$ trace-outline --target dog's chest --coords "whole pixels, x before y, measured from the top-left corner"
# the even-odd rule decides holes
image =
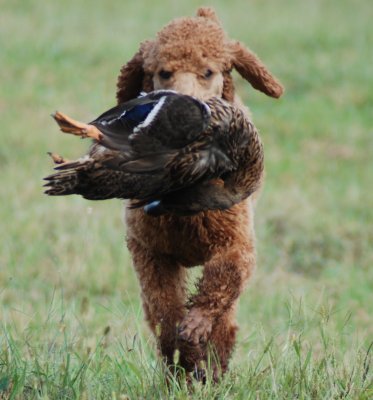
[[[186,267],[203,264],[213,257],[215,253],[230,246],[238,240],[247,238],[250,222],[247,204],[244,202],[228,211],[214,211],[204,212],[192,217],[179,217],[165,216],[156,218],[145,215],[143,210],[137,209],[133,210],[127,209],[126,214],[127,236],[135,239],[142,244],[147,251],[156,254],[162,254],[173,257],[177,261]]]

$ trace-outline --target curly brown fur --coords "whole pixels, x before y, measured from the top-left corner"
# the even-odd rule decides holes
[[[214,377],[225,372],[234,346],[237,327],[235,321],[235,311],[238,298],[255,267],[255,239],[253,227],[253,216],[252,197],[226,211],[215,211],[201,212],[195,216],[181,217],[166,215],[155,219],[146,215],[139,209],[126,209],[128,247],[133,257],[133,261],[140,283],[145,315],[151,329],[157,338],[160,351],[168,364],[173,364],[175,349],[180,350],[180,364],[189,371],[198,370],[208,355],[208,349],[212,348],[218,358],[214,366]],[[118,81],[117,100],[122,102],[137,95],[141,90],[148,91],[155,89],[171,89],[203,99],[219,96],[241,107],[240,101],[235,95],[231,72],[234,68],[255,88],[272,97],[279,97],[283,91],[281,84],[274,78],[258,57],[240,43],[228,39],[212,8],[199,8],[196,17],[175,19],[162,29],[154,39],[142,43],[138,52],[122,69]],[[186,288],[186,268],[204,264],[203,275],[198,285],[198,292],[188,299]],[[242,182],[243,171],[239,171],[230,179]]]

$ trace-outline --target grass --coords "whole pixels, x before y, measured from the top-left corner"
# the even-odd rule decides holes
[[[282,80],[288,90],[284,98],[275,102],[252,90],[237,78],[237,90],[250,106],[265,145],[267,180],[257,211],[258,271],[240,301],[239,315],[240,333],[230,372],[219,386],[195,384],[192,392],[172,381],[168,390],[155,350],[154,342],[144,324],[138,287],[124,243],[121,201],[95,203],[76,198],[49,199],[42,194],[40,179],[52,170],[45,153],[51,149],[73,158],[85,152],[87,144],[58,134],[49,114],[58,108],[87,121],[114,104],[114,87],[119,68],[135,51],[140,41],[153,36],[158,28],[177,15],[191,15],[200,2],[150,1],[137,2],[109,1],[51,2],[16,0],[0,4],[0,110],[1,128],[0,167],[1,175],[0,202],[0,397],[14,399],[135,399],[139,398],[300,399],[368,399],[373,397],[371,350],[373,331],[373,239],[372,142],[371,107],[372,102],[371,77],[373,32],[370,19],[371,1],[328,1],[299,2],[292,0],[259,2],[217,1],[213,3],[230,35],[250,45]]]

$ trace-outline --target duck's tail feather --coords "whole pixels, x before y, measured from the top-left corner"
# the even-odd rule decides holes
[[[50,196],[80,195],[89,200],[103,200],[116,198],[123,199],[136,197],[136,193],[147,192],[148,188],[143,186],[143,181],[136,176],[122,171],[105,166],[102,161],[86,156],[77,160],[68,162],[58,165],[54,168],[56,172],[44,178],[47,183],[43,186],[47,188],[44,193]]]
[[[66,170],[68,171],[59,172],[55,174],[47,176],[44,180],[48,182],[43,186],[48,188],[44,193],[51,196],[58,196],[74,194],[79,181],[77,171],[73,170]]]
[[[94,161],[87,156],[83,158],[73,161],[63,163],[56,166],[55,169],[57,172],[46,177],[43,179],[48,182],[43,186],[47,188],[44,193],[51,196],[58,196],[74,194],[79,194],[78,188],[81,183],[79,177],[82,172],[90,170]]]

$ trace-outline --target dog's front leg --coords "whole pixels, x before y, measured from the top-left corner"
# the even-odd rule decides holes
[[[153,254],[134,239],[128,239],[128,246],[133,258],[133,262],[141,287],[143,305],[145,316],[150,327],[157,339],[159,349],[167,364],[173,364],[174,360],[175,352],[177,348],[177,329],[178,325],[185,315],[186,311],[185,308],[186,288],[185,269],[173,261],[161,256]]]
[[[193,345],[206,345],[210,343],[219,360],[218,361],[222,370],[226,370],[235,341],[235,335],[237,328],[235,322],[235,308],[238,298],[255,267],[255,252],[253,244],[241,244],[217,254],[212,260],[205,265],[203,275],[198,285],[198,292],[189,301],[189,311],[180,325],[179,332],[179,338]]]

